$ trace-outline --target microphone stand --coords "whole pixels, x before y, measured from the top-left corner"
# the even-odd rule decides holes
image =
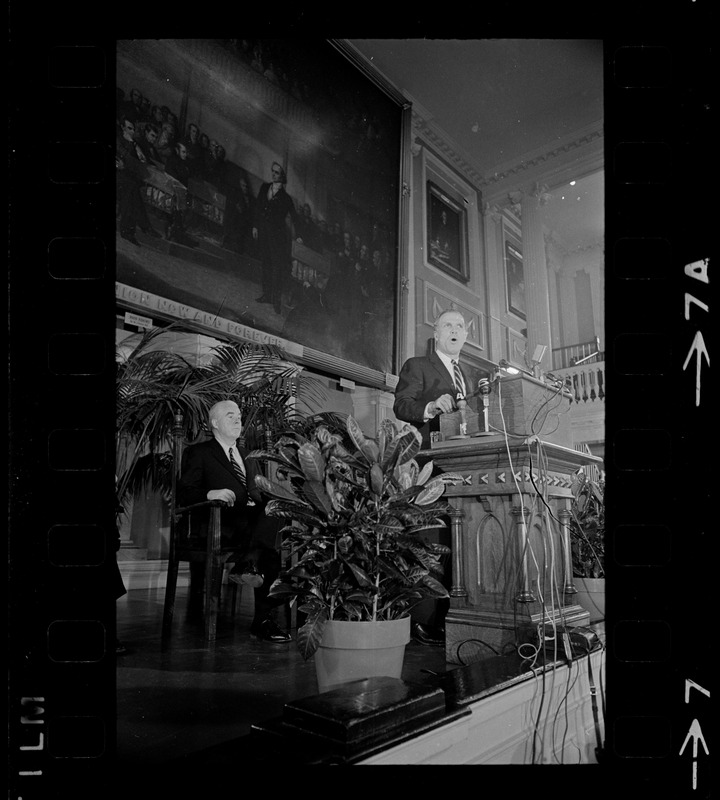
[[[478,387],[477,391],[481,394],[482,398],[483,410],[482,414],[483,418],[483,429],[473,436],[486,436],[493,435],[489,428],[489,395],[491,391],[491,385],[489,380],[485,378],[478,380]]]
[[[456,404],[460,412],[459,435],[448,437],[452,439],[469,438],[467,431],[467,414],[466,416],[467,401],[462,394],[458,393],[456,397]]]

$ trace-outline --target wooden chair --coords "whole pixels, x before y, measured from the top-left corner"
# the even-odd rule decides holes
[[[163,637],[168,637],[171,632],[175,604],[177,580],[180,562],[197,563],[204,563],[204,582],[203,605],[204,639],[210,644],[216,640],[217,621],[221,606],[222,578],[225,563],[233,551],[220,546],[220,517],[221,507],[225,504],[221,501],[207,501],[186,507],[175,507],[170,527],[170,543],[167,578],[163,618]],[[192,512],[210,507],[210,519],[207,537],[201,538],[192,534]],[[237,604],[237,584],[232,583],[228,586],[232,594],[231,612],[234,617]],[[187,536],[178,534],[179,523],[183,516],[187,516]]]
[[[218,500],[206,501],[185,507],[176,507],[176,487],[180,471],[182,450],[182,415],[177,414],[173,434],[173,462],[171,496],[169,549],[167,578],[163,614],[162,637],[167,638],[171,634],[175,605],[178,572],[180,562],[204,563],[204,581],[203,606],[204,640],[210,644],[216,639],[218,617],[221,606],[222,578],[224,567],[234,549],[221,546],[221,509],[228,504]],[[202,537],[193,533],[193,525],[199,512],[203,512],[210,507],[210,513],[207,537]],[[231,612],[234,618],[237,602],[237,584],[232,583],[228,585],[231,592]]]

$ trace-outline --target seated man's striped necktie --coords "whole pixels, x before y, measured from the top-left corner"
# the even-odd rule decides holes
[[[233,469],[240,483],[245,487],[246,485],[246,477],[243,468],[239,462],[235,458],[233,454],[234,447],[229,447],[229,458]]]

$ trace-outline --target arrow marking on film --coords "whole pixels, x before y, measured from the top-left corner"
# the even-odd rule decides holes
[[[679,752],[682,755],[691,737],[693,741],[692,749],[693,753],[693,789],[697,789],[697,768],[698,742],[701,742],[707,756],[709,752],[702,733],[700,725],[697,719],[694,719],[691,725],[687,735]]]
[[[696,406],[700,406],[702,356],[704,355],[709,367],[710,363],[709,357],[701,331],[698,331],[696,334],[683,366],[683,371],[687,368],[694,353],[697,353],[696,374],[696,379],[695,383],[696,389]]]

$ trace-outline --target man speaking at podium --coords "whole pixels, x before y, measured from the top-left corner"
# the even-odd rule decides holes
[[[455,310],[446,310],[437,317],[434,328],[435,351],[428,356],[409,358],[402,367],[396,389],[393,411],[398,419],[415,425],[421,432],[423,448],[430,448],[430,433],[440,429],[440,414],[456,411],[458,399],[466,399],[468,383],[458,363],[460,352],[467,339],[465,321],[461,313]]]
[[[430,449],[430,433],[440,429],[440,415],[458,410],[458,400],[466,400],[468,383],[459,366],[458,359],[467,338],[465,320],[461,313],[455,310],[446,310],[436,318],[434,328],[435,351],[428,356],[409,358],[402,367],[396,388],[393,410],[396,417],[417,427],[422,436],[422,447]],[[447,599],[436,600],[425,600],[413,609],[412,635],[415,640],[427,645],[444,646],[445,642],[444,620],[450,604]],[[438,529],[437,534],[430,532],[431,536],[441,543],[449,545],[449,529]],[[446,575],[445,584],[451,577]]]

